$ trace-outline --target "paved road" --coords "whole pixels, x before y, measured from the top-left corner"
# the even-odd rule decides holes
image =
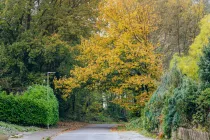
[[[110,129],[116,125],[110,124],[91,124],[81,129],[64,133],[54,138],[53,140],[151,140],[153,139],[146,138],[143,136],[135,132],[111,132]]]
[[[59,129],[53,129],[40,131],[34,132],[24,132],[20,134],[23,134],[23,137],[21,138],[9,138],[9,140],[42,140],[54,135],[55,134],[56,134],[64,130],[66,130],[61,128]],[[0,140],[2,140],[1,138],[0,136]]]

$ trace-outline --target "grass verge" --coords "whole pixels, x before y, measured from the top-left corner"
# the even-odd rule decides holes
[[[19,132],[32,132],[36,131],[41,130],[41,128],[30,126],[31,127],[26,126],[22,126],[8,123],[2,122],[0,120],[0,134],[5,135],[13,135],[18,133]]]

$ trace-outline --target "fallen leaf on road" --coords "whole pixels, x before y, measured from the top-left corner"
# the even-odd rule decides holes
[[[57,136],[63,133],[75,130],[79,129],[87,125],[87,123],[81,122],[58,122],[57,127],[60,128],[67,128],[62,131],[50,137],[51,140],[52,138]]]

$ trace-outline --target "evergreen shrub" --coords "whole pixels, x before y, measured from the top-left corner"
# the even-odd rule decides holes
[[[58,103],[56,98],[54,95],[53,90],[49,87],[39,85],[35,85],[33,86],[28,88],[28,90],[21,95],[14,95],[12,94],[8,95],[4,92],[0,92],[0,121],[10,122],[13,123],[25,125],[40,125],[38,126],[51,125],[56,124],[58,120]],[[47,91],[48,89],[48,93],[47,95]]]

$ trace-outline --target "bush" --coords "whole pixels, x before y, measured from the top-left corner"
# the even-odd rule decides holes
[[[171,137],[171,132],[181,126],[184,127],[192,127],[193,115],[196,114],[198,105],[196,101],[200,94],[203,88],[202,84],[199,83],[181,74],[181,72],[174,67],[169,73],[166,73],[162,80],[160,85],[147,104],[145,108],[144,118],[144,127],[147,131],[152,132],[157,132],[162,133],[169,138]]]
[[[165,74],[158,88],[152,96],[146,105],[144,115],[143,125],[146,130],[152,132],[159,132],[160,134],[164,133],[167,138],[171,138],[171,132],[177,129],[178,127],[197,128],[207,131],[210,131],[210,43],[204,47],[203,52],[203,56],[201,56],[199,63],[198,61],[199,67],[199,73],[201,81],[195,81],[188,77],[188,72],[185,76],[176,67],[176,61],[173,68],[169,72]]]
[[[152,96],[148,102],[145,107],[144,118],[144,122],[143,124],[145,129],[150,132],[155,132],[162,131],[161,128],[162,123],[163,119],[163,108],[164,108],[166,104],[165,99],[173,95],[173,92],[174,88],[179,87],[182,81],[183,76],[179,70],[177,68],[175,64],[174,67],[168,72],[164,75],[158,88]]]
[[[22,95],[12,95],[14,94],[6,95],[4,92],[0,93],[0,120],[3,121],[9,122],[26,125],[40,125],[38,126],[47,125],[51,125],[55,124],[58,120],[58,103],[56,98],[53,93],[52,89],[48,87],[39,85],[34,85],[36,86],[29,87],[27,91]],[[47,89],[49,94],[47,96]]]
[[[171,135],[171,131],[176,129],[181,126],[184,127],[191,127],[191,123],[193,119],[192,117],[196,112],[196,105],[195,101],[201,91],[201,87],[198,83],[187,77],[183,77],[182,84],[178,87],[173,90],[173,92],[172,96],[168,97],[165,101],[164,109],[163,113],[164,117],[163,122],[163,126],[164,134],[166,134],[169,138]]]
[[[129,130],[138,130],[143,128],[142,121],[143,121],[142,118],[135,118],[131,120],[130,120],[128,124],[126,124],[126,129]]]
[[[198,106],[197,105],[197,110],[196,114],[193,115],[194,121],[193,119],[194,124],[198,126],[200,125],[201,127],[202,128],[208,131],[210,131],[210,88],[208,88],[201,92],[201,93],[197,99],[196,98],[196,102]]]

